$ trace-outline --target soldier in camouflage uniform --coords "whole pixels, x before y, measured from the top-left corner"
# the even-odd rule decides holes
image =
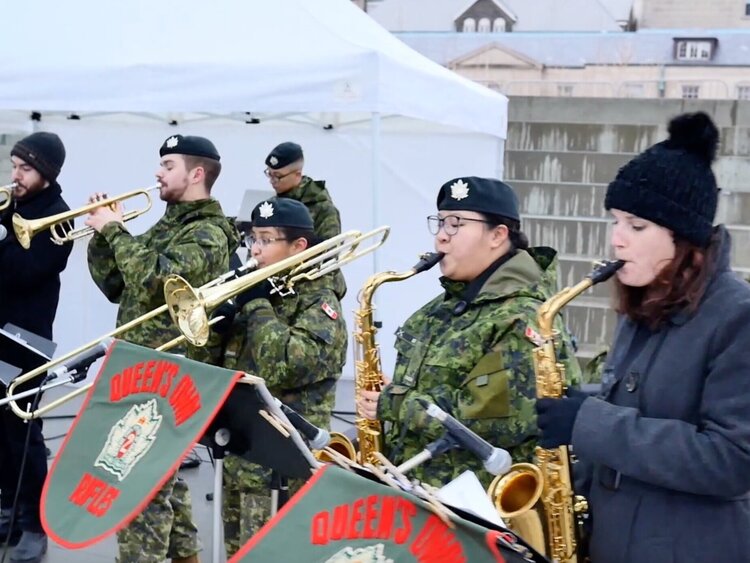
[[[226,345],[223,364],[225,368],[250,372],[264,378],[271,393],[319,427],[328,428],[335,397],[335,386],[344,364],[347,346],[347,333],[339,299],[331,274],[317,280],[300,282],[294,286],[295,294],[283,297],[273,292],[269,283],[258,284],[239,296],[233,307],[239,311],[230,323],[221,323],[213,328],[224,333]],[[270,517],[270,471],[234,455],[225,458],[223,512],[225,544],[228,556],[233,555]],[[273,198],[257,205],[252,214],[252,229],[247,238],[247,245],[253,257],[259,261],[261,267],[271,265],[304,250],[314,242],[312,217],[302,203],[289,199]],[[217,308],[216,315],[232,317],[231,305]],[[296,490],[302,483],[292,482],[289,489]]]
[[[289,198],[301,202],[306,206],[312,217],[314,225],[314,232],[320,241],[328,239],[341,233],[341,225],[340,214],[333,202],[323,180],[314,180],[303,174],[304,158],[302,148],[298,144],[291,142],[284,142],[277,146],[270,152],[265,161],[267,167],[265,173],[278,197]],[[346,284],[342,273],[338,270],[334,275],[335,291],[342,296],[346,293]]]
[[[419,399],[435,403],[490,443],[508,450],[515,461],[530,461],[536,441],[535,378],[532,355],[538,337],[536,315],[538,307],[556,290],[556,252],[549,248],[530,248],[520,226],[517,198],[510,187],[497,180],[467,177],[444,183],[437,197],[438,214],[428,218],[436,250],[446,254],[440,262],[444,292],[412,315],[396,333],[397,361],[392,381],[380,393],[364,391],[358,399],[358,411],[364,416],[389,423],[385,436],[386,456],[397,465],[417,454],[445,432],[441,424],[427,415]],[[470,468],[486,486],[492,478],[483,468],[480,460],[466,450],[454,449],[412,470],[411,476],[438,487]],[[570,338],[558,319],[561,336],[558,357],[573,378],[580,378],[580,369],[573,354]]]
[[[226,271],[230,256],[238,246],[239,236],[233,225],[224,215],[218,202],[210,197],[210,191],[221,170],[220,158],[212,142],[202,137],[174,135],[168,138],[160,149],[160,168],[156,175],[160,185],[160,198],[167,203],[165,215],[143,235],[132,236],[122,221],[121,205],[98,207],[85,222],[97,231],[88,248],[89,269],[96,284],[110,301],[119,304],[117,324],[122,325],[164,304],[163,282],[170,274],[178,274],[195,286],[203,285]],[[142,513],[118,534],[119,558],[120,563],[162,562],[166,557],[176,561],[196,562],[200,547],[195,526],[192,522],[191,505],[187,485],[175,475],[169,479]],[[156,347],[179,335],[167,312],[124,333],[121,338],[140,345]],[[97,192],[89,200],[100,201],[107,196]],[[188,356],[198,359],[194,349],[190,348]]]

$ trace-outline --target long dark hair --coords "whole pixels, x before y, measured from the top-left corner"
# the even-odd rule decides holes
[[[529,241],[527,235],[521,231],[520,221],[515,220],[499,215],[487,213],[481,213],[487,222],[489,229],[501,225],[507,226],[509,233],[509,239],[512,246],[512,250],[526,250],[529,246]]]
[[[647,287],[634,287],[624,285],[615,277],[615,307],[618,313],[626,315],[634,321],[653,330],[659,329],[675,314],[682,311],[690,313],[696,310],[716,269],[716,256],[719,246],[718,233],[714,233],[707,248],[700,247],[683,239],[675,238],[675,256]]]

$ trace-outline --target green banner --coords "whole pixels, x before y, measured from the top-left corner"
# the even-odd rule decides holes
[[[449,527],[417,497],[332,465],[320,469],[290,501],[231,559],[229,563],[264,561],[303,561],[307,563],[386,563],[405,562],[436,563],[467,563],[532,561],[520,553],[526,551],[512,534],[485,528],[461,518],[451,519],[453,527]]]
[[[124,526],[141,511],[178,466],[181,460],[201,437],[241,374],[121,341],[116,341],[110,348],[95,382],[69,431],[48,475],[42,494],[42,523],[49,537],[66,548],[82,548],[97,542]]]

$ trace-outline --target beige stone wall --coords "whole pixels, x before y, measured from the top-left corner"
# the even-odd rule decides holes
[[[745,275],[750,275],[750,255],[746,250],[750,244],[750,102],[675,100],[575,99],[531,97],[514,97],[509,103],[509,125],[505,156],[505,178],[519,194],[524,229],[533,245],[545,245],[555,247],[560,255],[560,286],[571,285],[581,280],[591,269],[596,260],[610,256],[608,240],[609,220],[602,206],[607,184],[614,178],[619,168],[636,154],[666,137],[666,124],[670,118],[682,112],[702,110],[712,115],[721,131],[720,157],[714,167],[721,191],[717,222],[726,224],[733,238],[733,266]],[[605,284],[594,288],[565,308],[565,320],[579,341],[579,355],[584,361],[603,349],[613,336],[615,317],[611,309],[610,287]]]
[[[580,68],[542,68],[511,66],[503,68],[475,65],[460,65],[453,69],[460,74],[511,96],[550,96],[652,98],[662,97],[671,98],[683,98],[683,85],[695,85],[699,87],[699,99],[736,99],[739,86],[750,86],[750,58],[747,67],[719,67],[692,65],[674,66],[621,65],[601,66],[588,66]],[[660,83],[664,88],[663,96],[660,96]]]
[[[696,28],[701,29],[742,28],[750,28],[750,17],[745,16],[745,0],[637,0],[634,7],[634,11],[639,29],[652,28]]]

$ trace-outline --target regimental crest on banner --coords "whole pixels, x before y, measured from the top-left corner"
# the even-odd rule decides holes
[[[98,375],[50,468],[42,493],[40,512],[43,527],[50,539],[68,549],[83,548],[99,541],[123,527],[141,513],[166,480],[178,469],[181,460],[205,432],[241,374],[175,355],[122,341],[116,341],[110,348]]]
[[[94,465],[102,468],[116,476],[121,482],[152,446],[155,440],[163,418],[158,412],[157,404],[155,398],[144,403],[133,405],[127,412],[111,429],[105,445],[96,459]]]
[[[328,559],[325,563],[393,563],[393,559],[385,557],[384,552],[384,545],[380,543],[372,546],[355,549],[350,547],[346,547]]]

